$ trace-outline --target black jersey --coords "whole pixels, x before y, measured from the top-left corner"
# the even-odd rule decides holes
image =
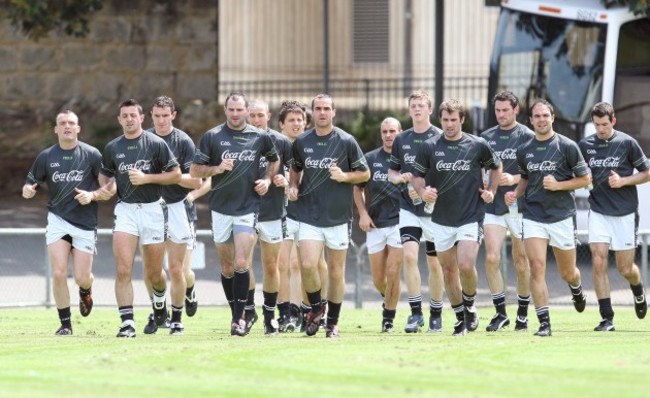
[[[324,136],[319,136],[313,128],[299,136],[293,144],[293,157],[292,168],[297,172],[302,172],[302,177],[299,187],[299,197],[297,203],[297,221],[320,227],[329,227],[347,223],[352,220],[353,184],[336,182],[330,178],[329,168],[336,165],[344,172],[369,170],[361,150],[353,136],[335,126],[331,132]]]
[[[383,228],[399,224],[400,196],[400,190],[403,189],[403,184],[395,185],[388,181],[388,171],[391,154],[381,147],[365,154],[366,160],[371,173],[370,180],[364,183],[358,184],[361,187],[367,187],[366,198],[366,206],[370,217],[377,228]]]
[[[179,166],[178,162],[163,139],[152,133],[143,130],[139,137],[130,139],[123,135],[112,140],[104,148],[101,173],[109,177],[114,177],[116,181],[118,198],[125,203],[152,203],[162,198],[162,186],[158,184],[132,185],[130,181],[128,172],[132,169],[139,170],[146,174],[160,174]]]
[[[580,141],[579,146],[582,154],[591,170],[593,189],[590,193],[589,200],[591,209],[599,213],[612,216],[622,216],[638,211],[638,197],[636,185],[612,189],[609,185],[608,180],[611,170],[623,177],[632,175],[635,169],[642,172],[649,168],[649,163],[637,141],[625,133],[615,130],[613,136],[607,140],[602,140],[595,134],[589,136]]]
[[[157,135],[166,142],[179,164],[182,174],[188,174],[195,154],[195,145],[191,138],[183,131],[174,127],[170,134],[163,136]],[[175,203],[185,199],[188,193],[194,189],[183,187],[177,184],[171,185],[162,185],[162,198],[168,203]],[[147,131],[155,134],[155,129],[152,128]]]
[[[524,125],[518,123],[512,130],[502,130],[498,125],[487,130],[480,135],[485,139],[496,155],[501,160],[503,173],[508,173],[514,175],[519,174],[519,169],[516,157],[516,150],[530,140],[534,138],[534,132]],[[499,186],[493,202],[486,205],[486,212],[491,214],[502,215],[508,213],[508,207],[505,203],[504,197],[506,192],[513,191],[516,187],[516,183],[511,186]],[[518,199],[518,207],[520,211],[524,208],[523,197]]]
[[[48,211],[60,217],[72,225],[84,230],[95,230],[97,225],[97,202],[93,201],[86,205],[82,205],[74,198],[77,194],[75,188],[87,191],[94,191],[99,187],[98,178],[101,165],[101,153],[96,148],[79,141],[75,148],[67,150],[56,144],[46,149],[39,154],[28,173],[26,180],[27,184],[46,184],[48,188]]]
[[[212,191],[210,199],[210,204],[213,211],[232,216],[236,216],[259,212],[260,197],[254,190],[255,182],[259,177],[259,171],[260,157],[264,157],[269,161],[273,162],[279,159],[270,136],[258,128],[247,124],[243,130],[239,131],[232,130],[225,124],[221,124],[205,133],[201,138],[194,160],[197,165],[219,166],[223,159],[234,159],[234,166],[232,170],[212,176]]]
[[[393,143],[392,154],[390,160],[389,169],[404,173],[413,172],[415,159],[420,147],[426,140],[442,133],[440,129],[432,125],[429,129],[422,133],[416,133],[413,128],[407,130],[397,135]],[[401,190],[400,207],[418,216],[430,216],[424,210],[424,203],[417,205],[413,205],[413,200],[409,197],[409,193],[404,184],[399,184],[405,187]]]
[[[285,188],[276,186],[272,182],[268,191],[262,198],[260,206],[258,221],[267,221],[278,220],[285,216],[286,212],[285,205]],[[269,128],[266,133],[271,137],[280,161],[280,165],[277,174],[284,175],[286,168],[290,167],[291,155],[291,148],[292,144],[287,137]],[[263,157],[260,159],[259,172],[260,178],[265,177],[268,164],[267,158]]]
[[[485,203],[480,195],[479,189],[483,187],[482,176],[482,169],[498,169],[500,161],[484,139],[464,133],[458,141],[447,140],[442,134],[425,141],[421,146],[415,161],[414,175],[425,178],[426,185],[437,189],[438,194],[432,219],[435,223],[447,226],[458,227],[470,223],[483,221],[485,212]]]
[[[521,177],[528,180],[525,195],[525,207],[523,213],[524,218],[543,223],[554,223],[575,215],[576,211],[574,196],[574,192],[565,190],[555,191],[548,191],[543,188],[543,178],[547,175],[553,175],[557,181],[565,181],[577,176],[583,176],[588,174],[587,166],[577,144],[565,136],[555,133],[553,137],[545,141],[540,141],[534,138],[518,149],[517,156]]]

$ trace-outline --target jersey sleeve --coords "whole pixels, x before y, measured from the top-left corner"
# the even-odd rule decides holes
[[[304,166],[303,160],[300,151],[300,146],[299,141],[298,139],[293,142],[292,147],[292,159],[291,166],[295,172],[300,172],[303,170]]]
[[[572,170],[575,176],[583,176],[589,173],[586,163],[582,154],[579,149],[578,145],[574,142],[568,142],[567,145],[566,154],[568,163]]]
[[[401,170],[401,161],[402,157],[401,153],[400,136],[398,135],[395,139],[391,150],[391,154],[389,162],[389,169],[397,171]]]
[[[116,169],[112,154],[111,153],[111,142],[105,146],[102,156],[101,173],[102,174],[108,177],[114,177],[116,173]]]
[[[160,138],[158,145],[158,154],[162,168],[162,170],[166,172],[171,170],[179,166],[179,164],[176,158],[167,144]]]
[[[430,150],[431,146],[430,142],[426,141],[419,148],[415,160],[413,164],[413,174],[419,177],[423,177],[426,175],[432,164],[431,152]]]
[[[47,176],[47,155],[49,151],[47,150],[40,153],[35,160],[32,166],[27,175],[26,184],[32,184],[36,183],[40,185],[44,183]]]
[[[196,150],[193,161],[193,163],[200,165],[210,165],[212,160],[211,157],[211,144],[213,133],[208,130],[201,138],[199,142],[199,146]],[[221,162],[217,163],[215,160],[215,165],[217,165]]]
[[[348,151],[348,157],[350,164],[350,169],[354,171],[364,171],[368,170],[368,165],[365,157],[361,149],[356,141],[352,138],[350,138],[347,145]]]
[[[630,139],[629,142],[631,147],[628,153],[630,163],[640,172],[650,169],[650,165],[648,160],[639,144],[636,140]]]
[[[516,155],[520,178],[528,179],[528,171],[525,164],[525,152],[521,149],[524,147],[520,147],[517,151]]]
[[[481,157],[480,159],[482,167],[488,169],[488,168],[493,170],[498,169],[500,162],[499,156],[497,156],[484,138],[478,138],[481,145]]]
[[[268,134],[261,135],[263,140],[262,151],[263,156],[269,161],[272,162],[279,160],[278,154],[271,138]]]

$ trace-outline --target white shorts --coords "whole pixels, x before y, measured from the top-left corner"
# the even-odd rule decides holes
[[[480,245],[483,238],[483,230],[482,225],[477,222],[473,222],[457,227],[451,227],[433,223],[434,229],[434,242],[436,247],[436,251],[439,253],[449,250],[459,241],[463,240],[476,242]]]
[[[280,220],[264,221],[260,221],[258,224],[258,231],[259,239],[264,242],[271,244],[276,244],[282,242],[284,237],[284,233],[286,221],[285,219],[278,219]]]
[[[368,249],[368,253],[371,254],[382,252],[387,245],[396,248],[402,248],[401,238],[399,229],[399,225],[392,226],[381,228],[373,228],[368,231],[366,237],[366,244]]]
[[[72,238],[72,246],[77,250],[91,254],[96,254],[96,242],[97,234],[96,230],[84,230],[76,227],[54,213],[48,212],[47,218],[46,237],[46,244],[50,245],[68,235]]]
[[[250,229],[252,234],[256,231],[257,218],[257,214],[253,213],[237,216],[233,216],[222,214],[211,210],[213,242],[218,243],[224,243],[229,241],[235,231],[237,226],[242,227],[245,229]]]
[[[589,236],[589,243],[606,243],[610,245],[610,249],[614,251],[632,250],[638,246],[638,222],[637,214],[633,213],[623,216],[610,216],[599,213],[593,211],[589,211],[589,224],[588,228]]]
[[[118,202],[114,210],[115,220],[114,232],[124,232],[133,235],[138,236],[142,245],[164,243],[167,235],[167,229],[168,215],[166,203],[161,198],[159,201],[148,203],[130,203]]]
[[[285,224],[286,229],[284,235],[284,239],[286,240],[290,240],[295,241],[297,236],[300,224],[299,222],[295,220],[290,218],[286,218],[286,226]]]
[[[173,242],[179,244],[185,243],[188,249],[190,250],[194,249],[196,234],[193,221],[192,220],[192,213],[191,204],[185,200],[181,201],[167,204],[168,212],[168,239]]]
[[[522,227],[523,217],[522,213],[518,213],[517,217],[512,217],[507,214],[502,215],[498,216],[490,213],[486,213],[483,225],[497,225],[507,229],[511,235],[521,240],[522,232]]]
[[[350,237],[350,224],[346,223],[331,227],[318,227],[301,222],[299,225],[298,237],[299,241],[306,240],[313,240],[324,241],[327,247],[334,250],[344,250],[348,249]]]
[[[577,234],[573,217],[570,217],[554,223],[542,223],[523,218],[523,226],[522,239],[535,238],[541,238],[549,240],[549,244],[552,246],[562,250],[570,250],[576,248],[576,234]]]
[[[400,209],[399,214],[399,228],[410,227],[416,227],[422,229],[422,237],[427,241],[434,242],[434,235],[433,231],[434,227],[434,224],[431,220],[430,216],[423,217],[419,217],[408,210]],[[436,245],[436,249],[438,249],[437,244]]]

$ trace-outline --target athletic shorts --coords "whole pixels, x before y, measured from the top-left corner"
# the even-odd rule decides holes
[[[168,212],[168,239],[174,243],[181,244],[186,243],[188,250],[194,249],[196,234],[194,227],[194,223],[192,220],[192,204],[185,200],[167,204]]]
[[[138,236],[142,245],[164,243],[167,235],[168,221],[168,215],[166,203],[161,199],[157,201],[149,203],[132,203],[118,202],[114,210],[115,220],[114,232],[124,232],[133,235]]]
[[[324,241],[327,247],[334,250],[344,250],[348,249],[351,231],[349,223],[342,224],[330,227],[319,227],[300,222],[299,226],[298,237],[299,241],[306,240],[313,240]]]
[[[518,213],[517,217],[512,217],[507,213],[503,215],[497,215],[486,213],[483,225],[497,225],[507,229],[511,235],[521,240],[523,216],[522,213]]]
[[[284,237],[284,233],[286,229],[286,219],[284,218],[276,220],[268,221],[260,221],[258,224],[258,231],[259,239],[264,242],[271,244],[275,244],[283,242]]]
[[[72,245],[74,249],[91,254],[96,254],[96,246],[97,234],[96,230],[83,230],[73,225],[54,213],[48,212],[47,218],[46,237],[46,244],[48,245],[52,244],[68,235],[72,238]]]
[[[483,238],[483,226],[478,222],[473,222],[457,227],[446,226],[434,223],[434,240],[437,252],[440,253],[451,249],[459,240],[472,241],[476,242],[480,245]]]
[[[549,244],[552,246],[562,250],[570,250],[576,247],[577,232],[573,216],[565,219],[554,223],[542,223],[523,218],[523,226],[522,239],[535,238],[541,238],[549,240]]]
[[[416,227],[422,229],[422,235],[426,241],[434,242],[434,236],[433,229],[434,224],[431,220],[430,216],[423,217],[419,217],[411,212],[404,209],[400,209],[399,214],[399,228],[410,227]]]
[[[377,253],[383,251],[386,246],[390,246],[396,248],[402,248],[401,238],[400,234],[399,225],[392,226],[381,228],[373,228],[368,231],[366,235],[366,244],[368,249],[368,253],[371,254]]]
[[[229,242],[233,234],[240,232],[249,232],[254,234],[257,228],[257,214],[253,213],[237,216],[226,215],[215,211],[211,211],[213,241],[216,243],[224,243]]]
[[[290,240],[295,241],[298,233],[300,223],[297,221],[293,219],[287,217],[286,220],[286,229],[284,235],[284,239],[286,240]]]
[[[622,216],[613,216],[605,215],[589,210],[589,225],[588,229],[589,235],[589,243],[606,243],[610,245],[610,249],[614,251],[632,250],[638,246],[638,216],[637,212]]]

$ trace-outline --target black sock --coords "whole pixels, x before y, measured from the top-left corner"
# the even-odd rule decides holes
[[[269,320],[273,318],[275,310],[277,300],[278,292],[267,292],[263,291],[264,302],[263,307],[263,311],[265,320]]]
[[[186,291],[185,296],[191,299],[194,288],[194,285],[191,286],[186,288]],[[223,279],[223,274],[222,277]]]
[[[505,292],[499,292],[501,293],[492,294],[492,297],[493,303],[497,313],[501,314],[505,316],[506,316],[506,306],[505,302],[506,302]]]
[[[528,313],[528,309],[530,301],[530,295],[524,297],[520,295],[518,295],[518,303],[517,316],[524,318],[527,318]]]
[[[412,315],[422,315],[422,298],[421,294],[416,296],[409,296],[408,299]]]
[[[279,314],[281,317],[285,317],[290,315],[290,303],[288,302],[280,302],[282,303],[277,303],[277,306]]]
[[[233,280],[233,292],[234,306],[233,319],[237,320],[243,318],[245,308],[247,301],[249,284],[250,282],[250,274],[248,269],[243,270],[236,270]]]
[[[129,320],[133,321],[134,318],[133,313],[133,306],[123,306],[118,308],[122,322]]]
[[[457,305],[452,305],[452,308],[455,314],[457,321],[464,321],[464,306],[462,303]]]
[[[233,289],[234,277],[227,277],[221,273],[221,279],[222,287],[224,291],[227,301],[231,309],[231,313],[234,313],[234,293]]]
[[[611,302],[611,298],[607,297],[609,298],[600,299],[598,300],[599,308],[600,316],[601,314],[602,319],[606,319],[610,321],[613,321],[614,315],[614,313]]]
[[[575,287],[570,284],[569,285],[571,292],[573,296],[578,296],[582,295],[582,287],[580,283],[576,286]]]
[[[183,306],[179,307],[177,307],[172,304],[172,307],[171,322],[174,323],[178,322],[179,323],[181,322],[182,316]]]
[[[312,309],[315,313],[319,311],[322,305],[321,295],[321,291],[320,289],[314,292],[307,292],[308,299],[311,305]]]
[[[395,319],[396,315],[396,310],[390,310],[384,309],[382,313],[383,320],[386,321],[391,321],[391,322]]]
[[[639,285],[631,285],[630,283],[630,287],[632,291],[634,296],[638,297],[643,295],[644,293],[644,288],[642,283],[637,284]]]
[[[433,299],[430,299],[430,316],[434,317],[438,317],[441,316],[443,306],[443,302],[441,301],[437,301]]]
[[[547,306],[544,306],[540,307],[536,307],[536,312],[540,325],[545,322],[549,324],[550,326],[550,316],[549,307]]]
[[[255,307],[255,297],[254,299],[255,293],[255,289],[249,289],[248,292],[246,304],[245,309],[247,311],[254,311]]]
[[[311,306],[304,302],[301,302],[301,304],[300,308],[303,315],[305,315],[309,312],[311,311]]]
[[[343,303],[335,303],[331,301],[328,301],[328,302],[327,325],[330,326],[337,325],[339,317],[342,304]]]
[[[70,307],[65,307],[67,308],[58,309],[58,315],[62,326],[71,329],[71,312]]]
[[[294,316],[292,317],[300,318],[301,316],[301,308],[297,305],[292,303],[290,304],[289,305],[289,315]]]
[[[93,287],[87,288],[89,289],[84,289],[80,287],[79,289],[79,293],[80,297],[85,297],[90,294],[91,294],[92,288]]]
[[[476,292],[474,294],[470,295],[466,293],[463,290],[462,295],[463,301],[463,305],[468,309],[472,308],[474,305],[475,300]]]

